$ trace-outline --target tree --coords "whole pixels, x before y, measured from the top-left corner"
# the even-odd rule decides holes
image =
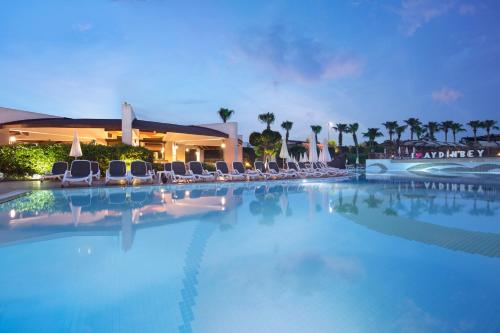
[[[310,125],[311,129],[315,135],[315,140],[317,145],[318,143],[318,135],[321,131],[322,130],[322,126],[318,125]]]
[[[474,142],[475,144],[477,141],[477,130],[482,126],[482,122],[478,120],[472,120],[474,121],[470,121],[466,124],[471,128],[473,132]]]
[[[464,129],[462,124],[453,122],[451,126],[450,127],[451,130],[453,135],[453,142],[456,143],[456,134],[460,132],[465,132],[466,130]]]
[[[267,112],[268,113],[260,114],[258,117],[258,118],[261,122],[266,123],[267,129],[268,130],[272,129],[270,127],[270,125],[275,122],[275,117],[273,113]]]
[[[423,126],[424,131],[426,132],[430,140],[436,140],[435,135],[439,130],[440,128],[439,123],[430,121],[431,122],[429,122]]]
[[[395,130],[397,137],[397,142],[400,142],[401,138],[402,135],[408,126],[409,125],[401,125],[403,126],[398,126]]]
[[[286,121],[282,122],[281,126],[286,132],[286,137],[285,139],[288,146],[289,136],[289,132],[292,128],[293,126],[293,122],[289,121]]]
[[[440,125],[442,130],[443,130],[445,137],[445,141],[447,144],[448,140],[448,133],[452,126],[454,122],[452,121],[442,121]]]
[[[359,128],[359,124],[357,123],[350,123],[347,128],[346,133],[351,133],[355,147],[356,151],[356,155],[357,161],[359,158],[359,149],[357,136],[357,132]]]
[[[265,129],[262,133],[256,132],[251,133],[249,139],[250,144],[254,147],[255,152],[257,156],[261,156],[265,162],[269,158],[276,155],[278,153],[281,146],[281,133],[273,131],[269,129]]]
[[[379,130],[379,128],[368,128],[366,133],[365,131],[363,134],[364,137],[368,138],[369,144],[371,148],[372,153],[373,152],[373,148],[375,141],[376,138],[378,137],[382,137],[383,135]]]
[[[343,145],[343,132],[344,134],[347,130],[348,126],[347,124],[339,123],[335,125],[337,126],[332,127],[339,133],[338,139],[338,143],[339,147],[342,147]]]
[[[398,125],[397,121],[388,121],[384,123],[381,124],[387,129],[389,136],[389,140],[392,141],[393,136],[395,133],[395,131],[398,126]]]
[[[424,134],[424,129],[423,127],[419,125],[420,126],[415,127],[415,133],[418,140],[420,140],[422,136],[423,132]]]
[[[234,110],[231,110],[227,108],[220,108],[218,112],[219,117],[221,118],[224,123],[226,123],[231,117],[234,113]]]
[[[421,124],[420,120],[417,118],[410,118],[406,120],[403,121],[409,126],[410,130],[410,138],[412,141],[414,137],[414,133],[416,133],[417,129]]]
[[[483,122],[483,126],[485,129],[487,133],[487,140],[490,141],[491,135],[491,130],[494,129],[498,130],[500,128],[497,126],[497,121],[493,120],[486,120],[484,121]]]

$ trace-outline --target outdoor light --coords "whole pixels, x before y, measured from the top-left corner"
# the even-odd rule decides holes
[[[18,139],[14,136],[10,136],[9,139],[9,144],[14,144],[17,140]]]
[[[188,152],[191,150],[188,148],[187,147],[185,151]]]
[[[12,219],[16,217],[16,213],[15,209],[11,209],[10,212],[10,218]]]
[[[225,149],[226,148],[226,144],[224,143],[222,143],[221,146],[222,149]]]
[[[185,191],[185,196],[189,196],[190,195],[190,191]]]
[[[221,205],[225,206],[224,205],[226,204],[226,200],[225,197],[222,197],[221,200]]]

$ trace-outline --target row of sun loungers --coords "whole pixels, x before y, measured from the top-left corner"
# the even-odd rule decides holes
[[[114,182],[132,184],[136,182],[154,183],[155,178],[159,184],[165,181],[170,181],[175,183],[209,181],[230,181],[310,178],[348,176],[348,171],[331,167],[321,162],[309,163],[303,163],[287,162],[287,169],[280,169],[276,162],[269,162],[267,168],[262,161],[255,161],[253,170],[246,169],[242,162],[233,162],[233,171],[229,170],[227,163],[223,161],[216,162],[216,172],[210,172],[204,169],[201,162],[193,161],[186,163],[179,161],[163,164],[163,170],[154,171],[151,163],[143,161],[133,161],[128,172],[125,161],[114,160],[109,162],[109,166],[105,174],[105,185]],[[67,162],[57,162],[53,164],[52,171],[43,176],[41,180],[60,180],[63,187],[73,183],[82,183],[91,186],[94,179],[100,179],[101,171],[97,162],[85,160],[76,160],[71,163],[70,169]]]

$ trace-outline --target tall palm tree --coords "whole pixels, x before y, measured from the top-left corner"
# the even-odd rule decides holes
[[[229,120],[234,113],[236,111],[226,108],[221,108],[218,110],[218,114],[219,116],[225,124],[226,123],[228,119]]]
[[[420,126],[416,126],[414,130],[415,130],[415,133],[418,140],[420,140],[424,132],[424,128],[423,127],[419,125]]]
[[[482,122],[478,120],[472,120],[474,121],[470,121],[466,124],[472,129],[474,138],[474,141],[476,144],[477,140],[477,132],[478,128],[482,127]]]
[[[401,137],[403,133],[406,129],[409,126],[407,125],[401,125],[403,126],[398,126],[395,130],[397,137],[397,142],[399,142],[401,141]]]
[[[359,150],[358,145],[357,132],[359,128],[359,124],[357,123],[350,123],[347,128],[346,133],[351,133],[355,147],[356,151],[356,155],[357,159],[355,160],[359,160]]]
[[[487,133],[487,140],[490,141],[491,135],[491,130],[497,130],[500,128],[497,126],[497,121],[493,120],[487,120],[483,121],[483,126],[485,129]]]
[[[451,130],[453,135],[453,142],[456,143],[456,134],[460,132],[464,132],[466,131],[463,127],[463,125],[459,123],[453,122],[451,126],[450,127]]]
[[[321,132],[322,128],[320,125],[310,125],[311,129],[315,135],[316,144],[318,144],[318,137],[317,137],[320,132]]]
[[[421,124],[420,120],[417,118],[410,118],[406,120],[403,121],[409,126],[410,130],[410,139],[413,140],[414,134],[417,130],[417,129]]]
[[[339,123],[338,124],[332,128],[335,129],[339,134],[338,139],[338,143],[339,147],[342,147],[343,143],[343,133],[347,131],[348,126],[347,124]]]
[[[285,122],[282,122],[281,126],[286,132],[286,136],[285,141],[288,145],[289,137],[289,132],[292,128],[293,126],[293,122],[289,121],[284,121]]]
[[[379,128],[369,128],[366,130],[368,131],[363,133],[363,136],[368,138],[371,149],[372,153],[373,152],[373,148],[375,141],[376,138],[384,135],[379,131]]]
[[[424,131],[427,133],[430,140],[436,140],[435,135],[440,129],[439,123],[438,122],[434,122],[430,121],[428,123],[423,126]]]
[[[445,137],[445,143],[449,142],[448,141],[448,133],[452,126],[454,122],[449,120],[447,121],[445,121],[441,122],[440,126],[444,133]]]
[[[386,129],[389,135],[389,140],[392,141],[393,136],[395,133],[395,131],[398,126],[398,125],[397,121],[388,121],[382,124]]]
[[[258,118],[261,122],[266,123],[267,129],[268,130],[272,129],[270,127],[270,125],[275,122],[275,117],[274,113],[266,112],[268,113],[259,114]]]

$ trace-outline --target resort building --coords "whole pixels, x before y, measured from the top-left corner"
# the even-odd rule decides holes
[[[0,108],[0,145],[27,143],[46,143],[50,142],[71,143],[76,129],[81,142],[108,145],[122,143],[130,145],[144,147],[154,152],[155,162],[173,161],[177,160],[187,162],[195,160],[203,162],[213,162],[217,160],[224,160],[230,164],[234,161],[242,161],[242,140],[238,133],[238,124],[234,122],[193,125],[183,125],[151,121],[141,120],[135,116],[132,106],[125,102],[122,106],[122,119],[77,119],[5,108]]]

